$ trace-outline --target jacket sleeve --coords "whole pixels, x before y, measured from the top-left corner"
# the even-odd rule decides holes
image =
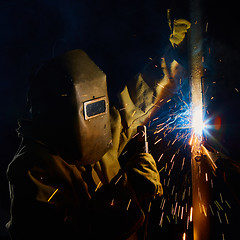
[[[122,239],[130,235],[137,230],[144,220],[144,215],[131,188],[128,184],[126,174],[119,173],[111,183],[103,186],[100,189],[90,196],[89,191],[89,184],[86,184],[84,177],[86,173],[85,169],[80,169],[73,165],[67,163],[61,158],[57,156],[50,156],[41,151],[35,150],[35,158],[28,154],[19,154],[17,158],[10,164],[8,171],[8,177],[10,186],[11,208],[11,218],[7,226],[13,240],[18,239],[94,239],[103,238],[107,240]]]
[[[44,162],[27,166],[25,161],[27,156],[21,157],[20,155],[10,166],[8,170],[8,176],[10,188],[11,208],[11,218],[7,226],[12,239],[70,239],[77,234],[81,234],[88,233],[89,226],[87,208],[90,197],[87,190],[87,187],[76,167],[67,164],[60,158],[50,158],[46,157]],[[87,229],[83,232],[81,232],[82,229]]]
[[[118,174],[113,178],[110,184],[106,184],[101,187],[93,196],[91,200],[91,215],[94,216],[91,223],[92,231],[91,239],[98,239],[100,235],[107,240],[123,239],[127,239],[137,232],[144,222],[145,216],[143,212],[137,197],[130,184],[129,185],[128,177],[126,173],[120,170]]]
[[[166,103],[176,91],[180,77],[179,71],[183,71],[177,62],[173,61],[167,66],[165,59],[164,58],[160,61],[154,60],[134,79],[126,85],[124,89],[120,94],[119,98],[121,104],[121,108],[112,107],[111,112],[111,125],[113,141],[112,147],[103,157],[100,162],[95,165],[95,171],[102,172],[105,177],[100,180],[104,183],[109,183],[114,176],[118,173],[120,166],[118,162],[118,158],[126,145],[137,131],[137,126],[146,124],[156,112],[160,109],[162,105]]]

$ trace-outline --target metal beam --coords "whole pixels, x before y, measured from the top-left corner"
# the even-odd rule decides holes
[[[191,142],[192,146],[191,153],[192,182],[192,193],[193,215],[193,236],[194,240],[208,240],[210,235],[210,225],[209,214],[207,210],[209,201],[209,184],[204,180],[202,172],[207,172],[207,167],[204,160],[201,156],[201,132],[203,124],[203,118],[202,89],[201,82],[203,75],[203,68],[202,59],[203,55],[202,46],[202,22],[200,0],[190,0],[190,13],[191,27],[189,43],[190,73],[191,71],[190,80],[191,91],[192,109],[193,116],[192,123],[192,137]]]

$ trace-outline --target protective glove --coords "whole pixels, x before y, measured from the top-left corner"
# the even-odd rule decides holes
[[[140,201],[143,200],[147,199],[153,196],[160,196],[164,193],[163,192],[162,186],[160,182],[160,178],[155,161],[150,153],[140,153],[128,162],[125,167],[127,173],[128,179],[137,197]]]
[[[95,193],[92,197],[90,204],[90,210],[89,214],[91,217],[91,239],[100,239],[101,237],[106,240],[114,240],[127,239],[142,226],[145,218],[144,212],[141,208],[137,198],[127,179],[127,175],[124,171],[120,170],[118,174],[113,178],[110,184],[105,184],[98,190]]]
[[[188,21],[184,19],[177,19],[179,20],[174,20],[173,25],[173,29],[171,29],[172,32],[169,39],[173,47],[179,46],[183,41],[188,30],[191,26],[191,23]]]

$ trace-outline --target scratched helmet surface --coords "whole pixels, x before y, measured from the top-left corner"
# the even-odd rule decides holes
[[[39,122],[48,129],[48,134],[50,139],[55,141],[58,149],[62,155],[77,162],[82,165],[91,164],[101,159],[101,158],[111,146],[112,140],[109,115],[109,103],[107,91],[106,76],[104,72],[99,69],[83,50],[72,50],[44,64],[38,72],[34,76],[30,87],[29,96],[32,111],[33,121]]]

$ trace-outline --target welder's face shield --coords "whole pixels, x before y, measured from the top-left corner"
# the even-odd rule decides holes
[[[82,165],[91,164],[101,159],[101,157],[105,154],[112,144],[112,140],[110,124],[109,107],[109,102],[107,92],[106,76],[91,60],[85,53],[79,50],[72,51],[73,57],[73,61],[70,67],[70,72],[73,84],[76,108],[78,112],[77,115],[77,143],[81,156],[78,162]]]
[[[64,71],[67,76],[67,81],[71,83],[71,91],[67,94],[61,94],[62,98],[66,95],[65,99],[71,94],[71,104],[67,103],[58,105],[58,111],[62,117],[56,117],[60,123],[59,135],[61,143],[60,149],[65,157],[70,159],[79,165],[88,165],[100,160],[101,158],[111,146],[112,142],[109,111],[109,103],[107,89],[106,76],[82,50],[73,50],[56,59],[58,68]],[[73,112],[69,111],[70,108],[74,108]]]
[[[106,76],[82,50],[72,50],[46,63],[35,75],[32,80],[29,95],[29,99],[31,106],[32,118],[35,123],[35,130],[40,138],[49,143],[53,143],[59,153],[66,161],[75,163],[79,165],[88,165],[100,160],[111,146],[112,142],[109,111],[109,103],[107,89]]]

